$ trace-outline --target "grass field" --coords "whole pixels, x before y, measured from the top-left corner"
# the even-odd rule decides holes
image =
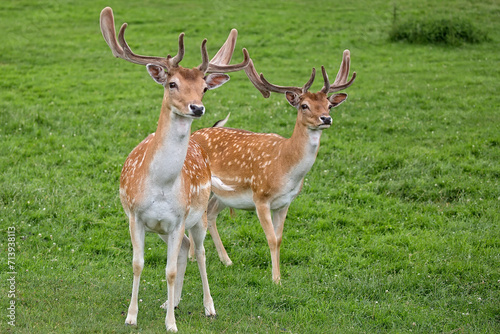
[[[324,131],[317,161],[306,178],[303,190],[289,210],[281,253],[282,286],[272,284],[269,249],[255,213],[240,211],[232,218],[226,211],[218,217],[219,231],[234,265],[227,268],[220,262],[209,234],[206,241],[208,277],[218,316],[213,320],[203,317],[202,288],[196,264],[189,263],[181,303],[175,317],[181,333],[500,333],[500,84],[500,3],[494,0],[400,1],[189,1],[71,1],[8,0],[0,2],[0,254],[2,278],[0,284],[0,333],[158,333],[164,331],[165,273],[166,247],[156,235],[147,235],[137,329],[124,326],[132,284],[132,254],[127,221],[118,198],[119,173],[127,154],[156,127],[163,92],[142,67],[115,59],[100,34],[98,18],[102,7],[112,6],[117,25],[128,21],[127,40],[136,53],[161,56],[175,52],[178,33],[185,31],[186,55],[181,65],[191,67],[201,63],[199,46],[205,36],[212,56],[234,26],[239,32],[237,51],[246,46],[258,69],[274,84],[302,86],[313,68],[325,65],[331,77],[335,75],[344,49],[350,49],[357,80],[347,91],[350,99],[334,111],[332,128]],[[242,73],[234,73],[230,82],[205,96],[206,116],[194,123],[193,130],[211,125],[231,112],[229,126],[290,136],[296,113],[279,94],[264,100]],[[388,41],[396,7],[397,19],[464,17],[488,34],[489,40],[480,44],[430,45]],[[9,251],[9,238],[15,236],[16,246]],[[241,61],[241,52],[236,51],[233,62]],[[321,79],[311,89],[320,90]]]

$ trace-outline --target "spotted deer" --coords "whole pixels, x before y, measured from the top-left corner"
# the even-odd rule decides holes
[[[139,283],[144,263],[145,232],[156,232],[168,246],[167,254],[166,277],[168,288],[168,298],[163,307],[167,310],[165,322],[168,331],[177,331],[175,320],[174,311],[180,300],[190,243],[184,231],[189,229],[193,240],[204,293],[203,301],[206,316],[215,316],[216,314],[207,279],[203,241],[206,234],[207,223],[206,210],[211,190],[215,188],[229,190],[218,178],[212,177],[208,162],[208,156],[200,146],[190,136],[192,121],[201,117],[206,111],[201,99],[206,91],[217,88],[229,80],[229,76],[223,73],[243,70],[249,63],[250,59],[247,50],[243,48],[244,62],[234,65],[228,65],[233,53],[237,35],[237,31],[233,29],[225,43],[211,61],[209,62],[205,39],[201,45],[202,63],[197,67],[190,69],[178,66],[184,55],[183,33],[179,35],[178,54],[172,58],[169,54],[166,58],[135,55],[125,41],[124,34],[127,23],[123,24],[116,39],[115,25],[112,9],[108,7],[101,12],[100,23],[103,36],[114,56],[136,64],[145,65],[152,78],[158,83],[164,86],[164,96],[156,132],[151,134],[132,151],[124,163],[120,179],[120,199],[125,212],[129,219],[129,226],[133,252],[133,286],[129,309],[125,323],[131,325],[137,325]]]
[[[221,127],[223,122],[211,128],[207,128],[196,131],[192,136],[207,153],[212,174],[234,189],[230,191],[213,187],[213,196],[208,203],[208,228],[216,246],[221,261],[227,265],[232,263],[222,243],[216,225],[217,215],[226,207],[238,209],[255,210],[266,236],[271,255],[273,282],[280,283],[279,257],[285,218],[290,204],[301,190],[305,175],[311,168],[317,156],[322,130],[329,128],[333,121],[328,111],[346,100],[348,94],[342,93],[327,96],[330,93],[342,90],[350,86],[356,77],[356,72],[349,81],[350,54],[347,49],[343,54],[342,62],[334,83],[330,85],[326,70],[322,65],[324,86],[318,93],[308,92],[316,76],[314,67],[308,82],[302,87],[284,87],[271,84],[262,75],[258,75],[251,59],[245,71],[250,80],[266,99],[272,92],[284,94],[288,102],[298,110],[295,126],[291,138],[284,138],[276,134],[256,133],[243,130]]]

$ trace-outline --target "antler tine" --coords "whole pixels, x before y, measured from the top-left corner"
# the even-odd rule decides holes
[[[207,68],[206,73],[225,73],[234,72],[245,69],[249,64],[250,62],[250,58],[248,52],[245,47],[242,50],[244,56],[244,60],[240,63],[239,64],[227,65],[222,65],[214,64],[210,62],[208,65],[208,70]]]
[[[124,33],[128,23],[125,23],[121,26],[117,41],[116,35],[114,18],[112,9],[110,7],[106,7],[101,11],[100,18],[100,25],[102,34],[106,42],[110,48],[114,56],[118,58],[121,58],[130,62],[142,65],[146,65],[150,63],[168,68],[169,66],[168,62],[166,58],[158,57],[143,56],[135,54],[132,51],[125,40]]]
[[[237,29],[232,29],[226,41],[219,50],[216,54],[210,61],[211,64],[218,65],[227,65],[230,63],[235,47],[238,34]]]
[[[100,26],[103,37],[110,48],[112,52],[115,57],[119,57],[123,54],[123,50],[118,43],[116,37],[116,32],[114,26],[114,19],[112,10],[110,7],[106,7],[101,11],[100,18]]]
[[[243,48],[244,59],[242,63],[233,65],[228,65],[233,55],[237,37],[237,29],[232,29],[226,41],[212,59],[208,62],[208,53],[206,47],[206,38],[202,43],[201,51],[202,55],[202,62],[197,68],[206,73],[214,73],[218,72],[220,73],[233,72],[241,70],[245,68],[248,64],[250,60],[247,50]]]
[[[166,67],[167,63],[165,58],[157,57],[143,56],[135,54],[131,49],[127,43],[124,37],[124,33],[128,23],[124,23],[119,31],[118,40],[120,44],[123,51],[122,55],[116,56],[126,60],[141,65],[154,64]]]
[[[245,73],[256,89],[260,91],[264,98],[269,98],[270,96],[270,91],[267,90],[264,86],[264,85],[260,79],[260,77],[255,68],[252,60],[250,59],[249,65],[245,68]]]
[[[177,52],[176,56],[172,57],[169,55],[167,57],[169,60],[170,66],[174,67],[178,67],[179,62],[183,59],[185,53],[184,44],[184,32],[183,32],[179,35],[178,42],[178,54]]]
[[[314,67],[313,67],[311,76],[307,83],[303,86],[302,90],[302,94],[306,93],[312,85],[314,81],[315,77],[315,75],[316,71]]]
[[[322,92],[326,94],[328,94],[330,86],[328,75],[327,76],[326,70],[324,66],[321,66],[322,73],[324,80],[324,85],[320,92]]]
[[[315,76],[315,68],[312,69],[312,73],[310,78],[306,84],[302,88],[298,87],[288,86],[282,86],[274,85],[270,83],[265,79],[263,74],[258,74],[255,68],[252,60],[251,59],[248,66],[245,70],[246,75],[252,83],[261,93],[265,98],[269,97],[271,92],[280,93],[293,92],[299,94],[304,94],[311,86],[314,80]]]
[[[242,50],[244,55],[244,60],[240,64],[230,65],[229,64],[233,55],[237,38],[238,33],[236,29],[232,29],[225,42],[213,58],[208,63],[208,67],[206,70],[207,73],[223,72],[223,73],[239,71],[239,70],[246,69],[250,62],[250,58],[248,52],[245,48]]]
[[[198,69],[204,73],[206,73],[209,65],[208,54],[206,46],[207,40],[208,39],[204,39],[201,45],[202,62],[198,67]]]
[[[347,82],[349,74],[350,66],[350,50],[345,50],[343,54],[343,58],[338,72],[336,78],[334,82],[328,89],[328,93],[339,91],[349,87],[354,81],[356,77],[356,72],[353,73],[351,80]]]
[[[335,79],[334,84],[336,83],[338,84],[342,82],[346,82],[347,80],[348,75],[350,66],[350,54],[349,50],[345,50],[343,53],[343,57],[339,70]]]
[[[262,82],[265,88],[272,92],[280,93],[293,92],[297,93],[298,94],[302,94],[302,88],[298,87],[286,86],[280,86],[274,85],[268,82],[264,77],[262,73],[260,75],[260,79]]]

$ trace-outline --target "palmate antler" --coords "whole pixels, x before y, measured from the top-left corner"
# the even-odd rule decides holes
[[[322,68],[322,72],[324,79],[324,87],[320,90],[326,94],[339,91],[348,88],[354,81],[356,77],[356,72],[354,72],[350,81],[347,81],[349,75],[350,65],[350,51],[346,49],[343,53],[343,58],[338,72],[334,84],[330,85],[326,71],[323,65]]]
[[[263,74],[258,74],[255,68],[252,59],[247,67],[245,68],[245,72],[252,83],[261,93],[265,98],[269,97],[271,92],[280,93],[293,92],[300,95],[308,91],[312,84],[315,78],[315,68],[313,68],[311,76],[307,83],[302,87],[284,86],[278,86],[270,83],[264,78]],[[350,54],[349,50],[345,50],[343,54],[343,59],[334,83],[331,86],[324,66],[321,67],[324,80],[324,86],[320,91],[326,94],[342,90],[350,86],[354,81],[356,77],[356,72],[354,72],[351,80],[347,82],[350,66]]]
[[[111,7],[106,7],[101,11],[100,18],[100,25],[102,34],[106,42],[110,48],[114,56],[128,61],[137,64],[143,65],[152,64],[164,67],[168,70],[179,66],[179,62],[184,58],[184,33],[179,34],[179,44],[177,56],[158,57],[146,56],[135,54],[131,49],[125,40],[124,35],[127,23],[123,24],[120,29],[117,41],[116,36],[114,17]],[[229,35],[226,41],[211,61],[208,61],[208,53],[206,47],[206,38],[202,43],[201,48],[202,58],[202,62],[198,67],[203,73],[223,73],[239,71],[247,67],[250,61],[247,49],[243,48],[244,60],[240,64],[228,65],[232,57],[236,42],[237,32],[234,28]]]

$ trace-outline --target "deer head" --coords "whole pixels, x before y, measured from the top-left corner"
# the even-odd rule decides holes
[[[330,127],[332,120],[329,113],[330,109],[337,106],[346,100],[348,94],[342,93],[335,94],[328,96],[328,94],[342,90],[350,86],[354,81],[357,73],[353,73],[351,80],[347,81],[350,67],[350,54],[349,50],[345,50],[340,68],[333,84],[330,84],[324,65],[321,68],[324,81],[324,86],[319,92],[313,93],[308,91],[314,81],[316,72],[314,67],[310,78],[302,87],[284,86],[279,86],[271,84],[264,78],[263,74],[258,75],[251,59],[245,70],[246,74],[255,87],[259,90],[264,97],[268,98],[272,92],[285,94],[287,101],[299,111],[298,116],[298,122],[313,130],[321,130]]]
[[[206,47],[206,38],[201,45],[202,63],[197,67],[189,69],[179,65],[184,56],[184,33],[179,34],[178,45],[178,53],[174,56],[160,57],[144,56],[135,54],[126,42],[124,35],[127,23],[123,24],[120,29],[117,41],[113,13],[111,7],[107,7],[102,10],[100,17],[100,23],[102,35],[110,48],[114,56],[136,64],[146,65],[148,72],[155,81],[165,87],[165,99],[168,103],[173,112],[182,116],[193,117],[201,117],[204,113],[204,107],[201,101],[204,93],[208,90],[217,88],[229,80],[229,76],[222,73],[238,71],[246,68],[250,60],[247,50],[243,48],[244,60],[240,64],[228,65],[233,53],[237,35],[237,31],[233,28],[227,40],[210,62]]]

